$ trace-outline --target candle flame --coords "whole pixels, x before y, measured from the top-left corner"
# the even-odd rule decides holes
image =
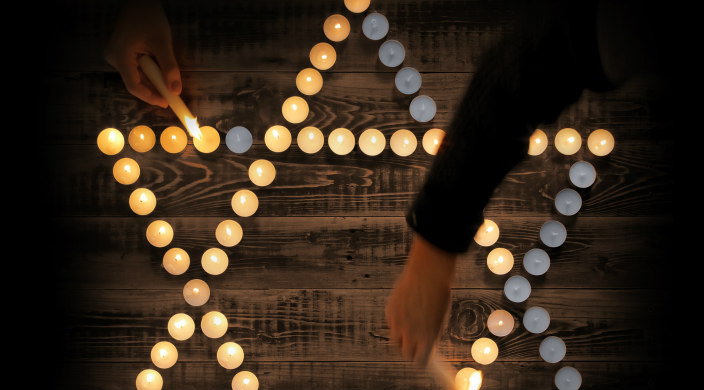
[[[570,137],[567,139],[569,143],[573,143],[575,140],[575,138],[574,137]]]
[[[175,260],[180,261],[182,260],[182,258],[180,254],[176,254],[175,259]]]
[[[371,138],[371,142],[374,143],[376,143],[376,137],[372,136]]]
[[[261,176],[262,174],[262,169],[261,167],[257,167],[257,169],[256,170],[258,175]]]
[[[434,139],[433,141],[434,145],[437,145],[439,141],[437,140],[439,139]]]
[[[274,129],[273,131],[272,129],[272,134],[274,138],[278,139],[279,135],[278,131]],[[295,105],[293,105],[294,107],[295,110]]]
[[[202,133],[199,126],[197,122],[197,118],[192,118],[186,115],[185,120],[186,128],[191,136],[199,140],[203,139],[202,138]]]
[[[114,142],[116,137],[114,132],[111,130],[108,135],[108,139],[110,142]]]
[[[486,228],[486,231],[487,233],[493,231],[493,226],[490,226]]]
[[[162,225],[159,229],[159,234],[165,234],[165,227],[163,226]]]
[[[328,59],[327,58],[327,56],[328,55],[325,54],[321,55],[321,58],[324,60]]]
[[[341,27],[340,23],[336,23],[334,26],[335,29],[340,29]]]
[[[219,317],[214,317],[213,322],[216,325],[220,325],[222,321],[221,320]]]
[[[228,226],[226,229],[226,232],[228,236],[232,235],[232,232],[230,228]]]
[[[338,135],[337,139],[338,143],[342,143],[344,138],[343,137],[342,135]]]
[[[186,321],[185,319],[181,319],[175,323],[175,327],[178,329],[182,328],[182,327],[186,326]]]
[[[501,326],[503,325],[503,321],[501,320],[499,320],[498,325]]]
[[[291,107],[294,111],[297,110],[297,106],[296,104],[292,104]]]
[[[245,204],[246,200],[245,196],[243,195],[241,195],[240,200],[241,204]]]
[[[144,135],[142,132],[139,136],[141,140],[144,140]]]
[[[606,140],[601,140],[600,143],[602,146],[605,145],[606,145]]]
[[[485,353],[483,354],[487,354],[491,353],[491,348],[489,347],[485,347],[483,352]]]
[[[503,263],[504,260],[502,256],[499,256],[498,261],[499,263]]]
[[[307,82],[311,82],[312,80],[312,79],[309,75],[306,79]]]
[[[130,171],[131,173],[131,169],[130,165],[125,165],[124,168],[125,171],[129,173]]]
[[[536,137],[535,142],[537,144],[541,143],[541,141],[538,137],[537,139]]]
[[[162,359],[168,354],[167,350],[163,349],[160,349],[160,356]]]
[[[218,262],[218,258],[216,256],[212,255],[211,254],[211,258],[210,256],[211,261],[216,263]],[[228,233],[229,235],[229,232]]]
[[[193,292],[196,293],[200,292],[199,291],[199,289],[197,288],[193,288]]]
[[[315,136],[313,132],[310,132],[308,135],[309,139],[312,140],[313,140]]]
[[[147,382],[149,383],[153,382],[155,377],[154,374],[150,373],[147,376]]]
[[[140,196],[140,202],[144,202],[148,201],[148,197],[147,199],[146,193],[142,193]]]
[[[407,145],[409,144],[409,140],[406,138],[404,138],[404,144]]]
[[[475,371],[470,377],[468,380],[469,384],[468,390],[477,390],[481,387],[482,381],[482,376],[481,371]]]
[[[249,378],[245,378],[243,381],[244,384],[247,385],[250,383],[250,379]]]

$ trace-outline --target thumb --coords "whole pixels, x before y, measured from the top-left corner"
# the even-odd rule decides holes
[[[155,51],[154,55],[158,64],[161,69],[164,76],[164,80],[167,87],[173,94],[180,95],[182,87],[180,72],[177,61],[176,60],[171,45],[166,45]]]

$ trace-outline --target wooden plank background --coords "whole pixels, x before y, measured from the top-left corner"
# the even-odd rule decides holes
[[[424,76],[421,92],[435,98],[439,110],[432,123],[416,124],[406,110],[410,99],[393,90],[394,69],[385,68],[377,59],[378,42],[368,40],[361,31],[363,16],[347,12],[342,0],[165,2],[184,83],[183,98],[202,124],[217,127],[224,142],[212,155],[197,152],[191,144],[178,156],[167,154],[158,146],[143,155],[127,148],[117,156],[102,156],[95,144],[98,131],[115,126],[126,135],[135,125],[149,125],[159,134],[166,126],[178,124],[170,111],[146,105],[127,93],[118,74],[102,60],[102,46],[118,7],[110,2],[66,1],[46,9],[47,33],[44,40],[46,87],[41,124],[43,167],[37,179],[44,182],[40,208],[48,213],[52,233],[45,288],[51,299],[40,303],[61,324],[47,331],[61,349],[53,365],[53,388],[82,389],[130,389],[139,370],[153,367],[148,354],[155,342],[170,339],[165,326],[171,314],[187,311],[197,322],[205,311],[222,310],[231,324],[222,340],[209,340],[198,331],[189,341],[174,342],[180,352],[177,365],[161,372],[167,389],[228,389],[235,371],[251,370],[259,377],[261,389],[438,389],[436,378],[403,359],[390,344],[382,308],[402,267],[412,236],[403,218],[433,159],[420,148],[410,157],[397,157],[388,148],[379,156],[369,158],[356,149],[348,156],[336,156],[326,148],[314,155],[303,154],[294,143],[286,153],[270,153],[263,144],[263,133],[272,124],[285,124],[279,109],[282,100],[295,93],[295,74],[308,65],[307,50],[324,39],[322,24],[327,15],[340,12],[350,19],[352,31],[348,40],[336,44],[338,63],[324,74],[324,90],[308,99],[312,113],[302,125],[289,127],[294,135],[305,125],[319,126],[325,134],[337,127],[349,127],[357,136],[367,127],[379,128],[388,138],[396,129],[409,128],[419,137],[430,127],[446,128],[485,45],[509,31],[517,11],[511,1],[372,0],[372,9],[387,15],[391,26],[388,37],[402,41],[408,53],[403,65],[416,67]],[[484,212],[502,228],[498,246],[509,248],[517,258],[510,275],[494,276],[484,263],[490,248],[475,248],[461,258],[453,291],[451,319],[439,344],[439,351],[454,367],[476,366],[468,352],[473,339],[492,336],[501,350],[496,363],[483,367],[486,389],[552,389],[555,371],[568,364],[581,370],[584,389],[639,389],[660,387],[658,371],[669,362],[664,351],[669,329],[661,318],[669,299],[672,216],[672,127],[639,92],[643,86],[636,81],[609,93],[587,92],[555,122],[542,125],[550,138],[562,127],[577,128],[584,138],[597,127],[612,130],[618,146],[609,157],[596,158],[584,148],[574,156],[562,156],[551,146],[539,157],[528,157],[506,177]],[[226,248],[231,264],[223,276],[207,276],[198,265],[201,252],[213,245],[216,224],[230,217],[243,224],[244,238],[235,248]],[[173,244],[188,250],[192,263],[185,275],[171,276],[160,266],[164,250],[151,247],[143,236],[148,222],[158,218],[169,220],[176,232]],[[528,276],[521,264],[523,252],[540,245],[537,230],[547,219],[559,219],[568,227],[568,240],[561,248],[548,250],[553,261],[547,275]],[[562,217],[553,209],[554,194],[570,185],[567,176],[570,165],[581,158],[594,164],[599,174],[595,185],[581,192],[584,206],[576,217]],[[267,188],[254,188],[245,173],[249,162],[259,158],[271,159],[277,169],[277,179]],[[253,218],[237,218],[229,207],[232,194],[243,187],[256,190],[261,206]],[[134,216],[127,205],[128,194],[139,185],[154,190],[159,204],[149,217]],[[191,278],[205,278],[212,288],[211,300],[203,307],[189,307],[180,295],[184,283]],[[529,334],[519,323],[525,309],[535,304],[546,308],[552,317],[549,329],[542,335]],[[137,159],[143,172],[136,185],[122,186],[112,178],[112,163],[125,155]],[[216,363],[215,350],[226,339],[242,344],[246,359],[238,370],[225,370]],[[518,305],[501,294],[505,279],[517,273],[528,277],[534,290],[529,300]],[[233,154],[224,144],[225,133],[236,124],[250,128],[256,144],[244,155]],[[518,324],[510,335],[499,339],[490,335],[485,322],[491,310],[510,310]],[[560,364],[545,363],[538,354],[538,344],[548,334],[562,337],[568,353]]]

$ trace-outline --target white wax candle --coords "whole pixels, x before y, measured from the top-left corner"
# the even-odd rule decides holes
[[[161,390],[163,385],[163,380],[160,374],[156,371],[152,369],[146,369],[139,373],[136,379],[136,386],[137,390]]]
[[[312,65],[316,68],[320,70],[326,70],[332,67],[336,60],[336,52],[334,48],[329,44],[325,42],[321,42],[313,46],[309,54],[309,58]]]
[[[307,126],[302,129],[298,134],[297,139],[297,144],[302,151],[308,154],[312,154],[316,153],[324,146],[325,138],[322,132],[318,128],[311,126]]]
[[[566,229],[563,224],[557,221],[551,220],[543,224],[540,230],[540,239],[546,246],[551,247],[559,247],[564,243],[566,239],[567,233]]]
[[[305,68],[299,72],[296,78],[296,86],[300,92],[306,95],[313,95],[319,92],[322,88],[323,84],[323,80],[322,76],[319,71],[313,68]]]
[[[371,0],[344,0],[344,3],[347,9],[351,12],[356,13],[360,13],[364,11],[369,7],[370,3]]]
[[[406,129],[402,129],[395,132],[392,136],[390,140],[390,147],[394,153],[398,155],[403,157],[412,154],[415,150],[417,146],[417,139],[414,134],[410,131]]]
[[[248,172],[249,177],[253,184],[260,186],[266,186],[272,183],[276,175],[276,171],[274,165],[270,161],[262,159],[254,161],[250,166]]]
[[[537,248],[533,248],[527,252],[524,256],[523,261],[523,265],[525,269],[529,274],[537,276],[545,274],[549,268],[550,264],[550,259],[548,254],[544,250]]]
[[[166,369],[172,367],[176,362],[178,358],[178,353],[176,347],[171,343],[167,341],[163,341],[155,344],[152,349],[150,355],[151,359],[155,366],[162,369]]]
[[[524,276],[516,275],[511,277],[505,282],[504,291],[505,296],[512,302],[522,302],[526,300],[530,295],[531,291],[531,287],[529,282]]]
[[[179,153],[184,150],[187,145],[188,139],[186,134],[181,128],[174,126],[170,126],[163,130],[160,136],[160,143],[163,149],[167,152],[173,154]]]
[[[242,126],[235,126],[230,129],[226,135],[226,145],[232,152],[240,154],[246,152],[252,146],[253,142],[253,138],[251,132],[246,128]]]
[[[512,315],[507,311],[503,310],[494,310],[489,316],[487,320],[487,326],[489,330],[493,335],[501,337],[505,336],[512,332],[514,325],[514,319]]]
[[[416,121],[421,122],[427,122],[433,119],[436,113],[437,108],[435,103],[433,99],[426,95],[419,95],[412,100],[410,104],[409,109],[411,115]]]
[[[583,161],[579,161],[574,163],[571,167],[569,172],[569,176],[571,183],[580,188],[587,188],[591,186],[595,181],[596,177],[596,171],[594,167],[589,162]]]
[[[395,40],[386,40],[380,47],[378,52],[380,61],[387,67],[394,67],[398,66],[402,63],[405,58],[405,50],[403,45],[399,41]]]
[[[536,156],[542,154],[546,149],[548,145],[548,139],[546,134],[540,129],[536,129],[530,138],[529,143],[529,147],[528,154],[532,156]]]
[[[122,158],[116,162],[113,167],[113,175],[118,183],[125,185],[129,185],[135,183],[138,179],[140,175],[140,168],[137,162],[130,158]]]
[[[148,242],[152,245],[156,247],[164,247],[170,244],[173,238],[174,234],[173,229],[170,224],[165,221],[161,220],[155,220],[149,224],[146,231],[146,235]]]
[[[609,154],[613,149],[615,145],[614,137],[608,130],[602,129],[597,129],[592,132],[588,137],[587,144],[588,148],[594,155],[599,156],[604,156]]]
[[[397,72],[395,79],[395,86],[401,93],[409,95],[415,93],[420,89],[422,82],[422,78],[419,72],[415,68],[409,67],[404,67]]]
[[[487,265],[491,272],[498,275],[502,275],[508,273],[512,269],[514,262],[514,258],[512,254],[508,249],[504,248],[495,248],[488,254],[487,259]]]
[[[100,151],[107,155],[114,155],[118,153],[123,149],[124,145],[124,137],[120,131],[114,128],[106,128],[100,132],[97,138],[97,144]]]
[[[499,227],[493,220],[485,219],[483,224],[479,227],[474,237],[474,241],[480,246],[487,247],[492,245],[498,241],[499,235]]]
[[[134,151],[142,153],[146,152],[152,149],[156,142],[156,137],[154,131],[150,127],[143,125],[138,125],[131,130],[128,136],[128,142]]]
[[[201,306],[205,304],[208,300],[210,296],[210,289],[207,283],[200,279],[192,279],[185,284],[183,290],[183,295],[185,300],[189,305],[196,306]]]
[[[328,137],[328,146],[335,154],[340,155],[345,155],[350,153],[354,149],[355,143],[355,138],[353,133],[349,130],[345,128],[337,128],[330,133]]]
[[[218,348],[217,355],[217,359],[219,363],[223,368],[230,369],[234,369],[240,366],[244,359],[244,353],[242,347],[238,344],[234,342],[225,342]]]
[[[548,313],[544,308],[537,306],[533,306],[526,310],[525,314],[524,312],[523,323],[524,327],[530,332],[536,334],[544,332],[548,328],[550,321],[550,317]]]
[[[146,188],[136,188],[131,194],[129,198],[129,205],[132,210],[135,214],[142,215],[148,215],[155,209],[156,205],[156,198],[153,192]]]
[[[201,134],[199,138],[193,138],[193,144],[196,149],[197,150],[202,153],[212,153],[219,147],[220,143],[220,135],[218,131],[214,128],[210,126],[201,126],[200,129]]]
[[[254,192],[247,190],[238,190],[233,196],[231,201],[231,205],[234,211],[238,216],[243,217],[248,217],[252,215],[257,211],[259,202],[258,203],[258,198]]]
[[[337,42],[341,41],[347,38],[350,32],[350,24],[347,18],[342,15],[338,14],[334,14],[327,17],[325,21],[323,26],[323,30],[326,37],[332,41]]]
[[[202,267],[208,274],[215,275],[219,275],[223,273],[227,268],[229,263],[229,259],[226,253],[222,249],[218,248],[208,248],[203,254],[201,259],[201,263]],[[218,237],[219,242],[222,237]],[[222,236],[225,236],[225,233],[222,233]],[[233,226],[231,224],[231,229]],[[240,237],[241,239],[241,232]]]
[[[582,201],[581,197],[575,190],[568,188],[562,190],[556,195],[554,203],[557,210],[561,215],[571,216],[577,213],[580,209],[582,205]]]
[[[498,347],[494,341],[488,338],[479,338],[472,344],[471,351],[471,356],[477,363],[485,365],[492,363],[498,355]]]
[[[424,135],[422,140],[422,144],[423,148],[428,154],[432,155],[436,155],[439,149],[446,134],[442,129],[434,128],[427,131]]]
[[[257,390],[259,386],[259,382],[257,376],[251,372],[247,371],[240,371],[233,377],[232,384],[232,390]]]
[[[202,317],[201,324],[201,329],[206,337],[213,338],[218,338],[223,336],[227,332],[228,328],[228,322],[226,317],[221,313],[217,311],[212,311],[207,313]]]
[[[243,231],[241,225],[237,222],[233,220],[225,220],[220,222],[216,229],[216,238],[219,243],[223,246],[228,247],[232,247],[238,244],[241,240],[243,236]]]
[[[305,99],[299,96],[292,96],[287,98],[282,105],[282,113],[284,117],[288,122],[296,124],[304,121],[307,117],[309,113],[309,107]]]
[[[365,154],[371,156],[375,156],[381,153],[385,149],[386,141],[385,137],[381,131],[374,129],[366,129],[360,136],[358,142],[361,151]]]
[[[167,327],[169,334],[175,339],[181,341],[186,340],[191,337],[194,333],[195,329],[195,324],[192,318],[188,315],[184,313],[177,313],[170,318],[168,322]]]
[[[580,135],[575,129],[571,128],[566,128],[559,130],[555,137],[555,146],[557,150],[561,153],[565,155],[571,155],[577,152],[581,147],[582,140]]]
[[[269,150],[277,153],[282,152],[288,149],[291,143],[292,137],[290,131],[286,127],[279,125],[274,125],[269,128],[266,132],[264,138],[265,144]]]
[[[362,30],[364,35],[368,38],[372,40],[379,40],[385,37],[389,30],[389,23],[386,17],[381,14],[376,12],[372,12],[365,17],[362,24]]]
[[[581,387],[582,379],[581,375],[578,370],[573,367],[566,366],[558,370],[555,376],[555,384],[559,390],[577,390]]]
[[[171,248],[164,254],[162,264],[167,272],[173,275],[180,275],[186,272],[190,264],[190,258],[187,252],[180,248]]]
[[[561,338],[554,336],[549,336],[544,339],[541,343],[539,347],[539,353],[541,357],[545,361],[549,363],[556,363],[562,360],[566,354],[566,347],[564,342]]]

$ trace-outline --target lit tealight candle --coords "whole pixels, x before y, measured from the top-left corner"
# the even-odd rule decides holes
[[[555,376],[555,380],[554,380],[556,387],[560,390],[577,390],[581,387],[582,379],[581,375],[578,370],[573,367],[566,366],[558,370]]]
[[[575,190],[568,188],[562,190],[556,195],[554,203],[557,210],[561,215],[571,216],[577,213],[580,209],[582,205],[582,200],[580,195]]]
[[[146,188],[136,188],[131,194],[129,198],[129,205],[133,212],[139,215],[148,215],[155,209],[156,205],[156,198],[153,192]]]
[[[297,143],[300,149],[304,152],[308,154],[313,154],[318,152],[324,145],[325,139],[323,133],[317,127],[309,126],[302,129],[298,134],[297,139]]]
[[[187,340],[189,338],[194,334],[195,328],[195,324],[192,318],[188,315],[184,313],[177,313],[170,318],[167,325],[167,329],[172,338],[181,341]]]
[[[508,273],[512,269],[514,262],[514,258],[512,254],[508,249],[502,248],[495,248],[488,254],[487,259],[487,265],[491,272],[498,275],[502,275]]]
[[[202,317],[201,324],[201,328],[205,336],[212,338],[218,338],[223,336],[227,332],[228,328],[228,322],[226,317],[221,313],[216,311],[212,311],[207,313]]]
[[[345,128],[337,128],[330,133],[328,137],[328,145],[331,150],[336,154],[341,155],[345,155],[349,153],[354,149],[355,143],[355,138],[353,133],[349,130]]]
[[[529,143],[529,147],[528,154],[532,156],[536,156],[542,154],[546,149],[548,145],[548,139],[546,133],[539,129],[536,129],[530,138]]]
[[[390,143],[390,147],[394,153],[400,156],[407,156],[413,153],[417,146],[417,139],[414,134],[410,131],[406,129],[402,129],[397,131],[391,136]]]
[[[319,92],[322,88],[323,84],[323,80],[322,76],[319,71],[313,68],[305,68],[299,72],[296,78],[296,85],[298,89],[302,94],[309,95],[313,95]]]
[[[171,248],[164,254],[162,264],[167,272],[173,275],[180,275],[186,272],[190,265],[190,257],[186,251],[180,248]]]
[[[193,137],[193,143],[194,147],[201,153],[212,153],[219,147],[220,143],[220,135],[218,131],[214,128],[210,126],[201,126],[200,128],[201,134],[200,138]]]
[[[602,129],[597,129],[590,133],[587,140],[587,144],[588,148],[594,155],[599,156],[604,156],[609,154],[613,149],[615,145],[615,141],[613,136],[608,130]]]
[[[399,41],[395,40],[386,40],[380,47],[378,53],[380,61],[387,67],[395,67],[400,65],[404,61],[405,57],[405,50],[403,45]]]
[[[526,271],[530,274],[536,276],[542,275],[546,273],[550,266],[550,260],[549,256],[545,250],[537,248],[533,248],[527,252],[524,256],[523,261],[523,265]]]
[[[309,111],[309,107],[306,101],[302,97],[298,96],[291,96],[285,100],[282,106],[282,113],[285,119],[289,122],[294,124],[303,122],[307,118]]]
[[[136,386],[137,390],[161,390],[163,385],[163,380],[160,374],[156,371],[152,369],[145,369],[139,373],[136,379]]]
[[[269,150],[279,153],[284,151],[288,149],[291,143],[292,137],[290,131],[285,127],[280,125],[276,125],[270,127],[266,132],[264,138],[265,144]]]
[[[415,93],[421,88],[422,78],[419,72],[415,69],[411,67],[404,67],[397,72],[395,79],[395,86],[401,93],[409,95]]]
[[[161,220],[155,220],[149,224],[146,231],[146,235],[148,242],[152,245],[156,247],[164,247],[170,244],[173,238],[174,233],[173,229],[170,224],[165,221]]]
[[[356,13],[360,13],[364,11],[369,7],[370,3],[371,0],[344,0],[344,3],[347,9],[351,12]]]
[[[171,343],[167,341],[163,341],[155,344],[151,351],[151,359],[155,366],[162,369],[167,369],[173,366],[176,362],[178,358],[178,353],[176,347]]]
[[[577,152],[581,148],[582,140],[580,135],[575,129],[571,128],[566,128],[559,130],[555,137],[555,146],[559,152],[565,155],[571,155]]]
[[[221,345],[218,349],[217,354],[217,360],[221,366],[227,369],[234,369],[238,367],[242,364],[244,358],[244,354],[243,350],[240,345],[234,342],[226,342]]]
[[[554,336],[549,336],[544,339],[541,343],[539,347],[539,353],[541,357],[545,361],[549,363],[556,363],[560,361],[565,357],[566,353],[566,346],[564,342],[561,338]]]
[[[332,67],[336,60],[336,53],[334,48],[329,44],[325,42],[321,42],[313,46],[309,54],[309,57],[312,65],[316,68],[320,70],[326,70]]]
[[[436,155],[442,142],[444,138],[446,133],[441,129],[434,128],[427,131],[424,135],[422,140],[422,144],[424,149],[428,154],[432,155]]]
[[[323,26],[323,30],[326,37],[332,41],[337,42],[341,41],[347,38],[350,32],[350,24],[347,18],[342,15],[338,14],[334,14],[327,17],[325,21]]]
[[[260,186],[266,186],[272,183],[276,175],[276,171],[274,165],[269,161],[264,159],[254,160],[250,166],[248,172],[249,177],[253,184]]]
[[[148,151],[152,149],[156,142],[156,137],[154,131],[150,127],[143,125],[138,125],[131,130],[128,136],[128,142],[132,149],[138,152],[143,153]]]
[[[201,264],[203,268],[208,274],[215,275],[220,275],[226,270],[229,264],[229,259],[226,253],[221,248],[208,248],[203,254],[201,258]],[[216,235],[219,242],[221,238],[218,232],[225,236],[228,234],[216,231]],[[235,232],[229,236],[230,242],[234,241]]]
[[[368,38],[372,40],[379,40],[385,37],[389,30],[389,23],[386,17],[381,14],[376,12],[372,12],[365,17],[362,24],[362,30],[364,35]]]
[[[427,122],[433,119],[436,113],[437,108],[435,103],[433,99],[426,95],[419,95],[412,100],[410,104],[409,109],[411,115],[416,121],[421,122]]]
[[[365,154],[371,156],[375,156],[380,154],[385,148],[386,144],[386,140],[382,132],[376,129],[366,129],[360,136],[358,142],[361,151]]]
[[[475,369],[470,367],[465,367],[458,371],[455,377],[455,390],[476,390],[480,389],[481,385],[482,379],[481,371]]]
[[[232,247],[238,244],[241,240],[243,235],[243,231],[240,224],[233,220],[224,220],[217,226],[216,231],[216,238],[219,243],[223,246],[228,247]]]
[[[501,337],[505,336],[512,332],[514,325],[514,319],[512,315],[507,311],[503,310],[494,310],[489,316],[487,320],[487,326],[489,330],[493,335]]]
[[[494,341],[488,338],[479,338],[472,344],[471,351],[472,358],[478,363],[481,364],[486,365],[494,362],[498,355],[498,347]]]
[[[125,185],[129,185],[136,182],[140,175],[140,168],[137,162],[130,158],[122,158],[115,163],[113,167],[113,175],[118,183]]]
[[[184,150],[187,144],[188,140],[186,133],[181,128],[174,126],[170,126],[163,130],[160,136],[160,143],[162,147],[166,152],[174,154],[179,153]]]
[[[493,220],[485,219],[483,223],[479,228],[476,233],[474,237],[474,241],[481,246],[487,247],[492,245],[498,241],[499,235],[499,230],[498,226]]]
[[[515,302],[523,302],[529,297],[531,292],[531,288],[530,284],[526,278],[519,275],[511,276],[505,283],[504,288],[504,294],[510,301]]]
[[[118,153],[123,149],[124,145],[124,137],[120,131],[114,128],[106,128],[100,132],[97,138],[97,143],[99,150],[103,153],[107,155],[114,155]]]
[[[238,190],[233,196],[231,201],[231,205],[234,211],[238,216],[243,217],[248,217],[252,215],[257,211],[259,202],[258,203],[258,198],[254,192],[247,190]]]
[[[246,152],[252,146],[253,142],[253,138],[251,132],[246,128],[242,126],[235,126],[230,129],[226,135],[226,145],[232,152],[240,154]]]
[[[535,306],[526,310],[525,314],[524,312],[523,323],[524,327],[530,332],[536,334],[544,332],[548,328],[550,321],[550,317],[547,311],[541,307]]]
[[[189,305],[194,306],[201,306],[205,304],[208,300],[210,296],[210,289],[207,283],[200,279],[192,279],[185,284],[183,290],[183,295],[185,300]]]
[[[257,390],[259,386],[259,382],[257,376],[251,372],[247,371],[241,371],[236,374],[233,378],[232,383],[232,390]]]
[[[574,163],[571,167],[569,171],[569,178],[572,184],[580,188],[587,188],[591,186],[595,181],[596,177],[596,171],[592,164],[588,162],[584,161],[579,161]]]
[[[557,221],[551,220],[543,224],[540,230],[540,238],[543,243],[547,246],[552,248],[561,246],[565,242],[567,234],[566,228],[563,224]]]

